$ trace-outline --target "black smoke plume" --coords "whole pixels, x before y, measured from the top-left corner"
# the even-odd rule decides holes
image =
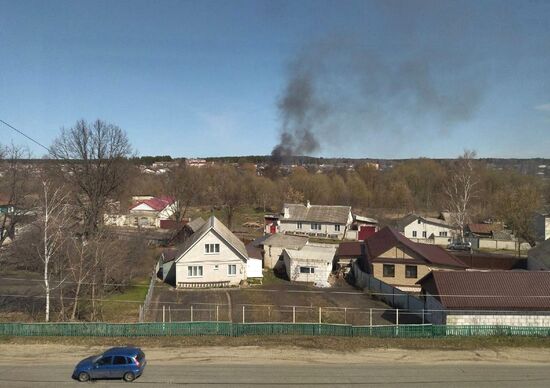
[[[418,52],[406,56],[398,55],[391,60],[365,45],[352,39],[340,37],[310,46],[303,50],[289,65],[287,80],[278,103],[278,107],[282,124],[279,143],[272,151],[272,162],[280,163],[290,156],[305,155],[315,153],[325,146],[332,147],[344,146],[355,147],[363,141],[375,142],[377,133],[381,131],[394,131],[402,141],[415,141],[420,136],[444,135],[457,124],[468,120],[473,116],[482,98],[484,86],[477,73],[474,80],[466,58],[459,53],[443,52]],[[426,133],[426,127],[438,127],[438,133]]]

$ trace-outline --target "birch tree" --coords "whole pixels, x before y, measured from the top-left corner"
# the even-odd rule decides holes
[[[474,160],[476,156],[476,151],[465,150],[462,156],[456,161],[450,172],[450,177],[445,185],[444,190],[447,200],[448,211],[451,213],[451,218],[453,225],[459,229],[460,239],[463,240],[464,234],[464,228],[469,219],[469,214],[471,202],[476,195],[476,187],[478,182],[475,176],[474,165]]]
[[[63,280],[56,281],[57,285],[52,285],[52,268],[53,262],[58,256],[59,252],[63,245],[65,240],[66,230],[69,224],[69,215],[66,202],[67,196],[63,191],[63,187],[54,188],[49,181],[45,180],[42,183],[43,187],[42,198],[42,216],[40,221],[42,230],[42,246],[38,250],[38,254],[43,264],[43,277],[45,296],[45,321],[49,323],[50,317],[50,306],[51,292],[62,284]]]

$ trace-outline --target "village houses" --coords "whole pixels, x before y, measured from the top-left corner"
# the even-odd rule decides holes
[[[419,290],[418,280],[433,270],[454,270],[467,268],[466,264],[441,247],[431,244],[418,243],[410,240],[394,229],[386,227],[365,240],[365,255],[360,257],[360,266],[363,270],[376,278],[401,290],[415,292]]]
[[[409,214],[398,222],[398,229],[404,236],[416,242],[426,243],[430,243],[438,245],[446,246],[460,234],[458,229],[452,225],[442,217],[438,218],[421,216],[414,214]]]
[[[280,215],[265,215],[266,224],[265,232],[273,234],[280,233],[332,239],[348,239],[352,240],[363,239],[377,231],[378,220],[366,217],[352,215],[351,206],[312,205],[308,200],[306,204],[284,204]]]

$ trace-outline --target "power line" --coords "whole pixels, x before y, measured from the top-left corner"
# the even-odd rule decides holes
[[[34,143],[43,148],[50,153],[51,153],[51,149],[50,151],[49,147],[45,146],[41,143],[30,136],[26,134],[20,130],[16,128],[10,124],[1,119],[0,118],[0,122],[18,133]]]

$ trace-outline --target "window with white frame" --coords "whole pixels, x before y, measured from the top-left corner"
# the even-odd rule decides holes
[[[448,232],[446,231],[440,231],[439,234],[440,237],[446,237],[448,236]]]
[[[303,224],[301,223],[303,222],[297,222],[297,229],[302,229]]]
[[[334,229],[337,233],[338,232],[342,229],[340,229],[341,227],[341,225],[334,225]]]
[[[205,244],[205,253],[208,254],[212,254],[219,253],[220,251],[220,244],[218,243],[207,243],[209,244]]]
[[[427,237],[427,232],[425,231],[422,232],[422,237],[425,238]]]
[[[315,223],[311,223],[311,229],[314,230],[321,230],[321,224]]]
[[[202,277],[203,275],[203,266],[188,266],[188,277]]]
[[[315,268],[314,267],[300,266],[300,273],[305,274],[313,274],[315,272]]]
[[[228,275],[236,275],[237,267],[235,264],[232,264],[228,265]]]
[[[417,231],[412,231],[412,237],[417,237]]]

